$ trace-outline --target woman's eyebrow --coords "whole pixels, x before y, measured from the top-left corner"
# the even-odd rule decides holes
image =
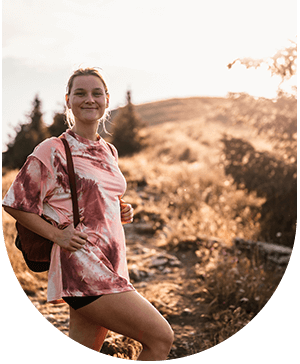
[[[87,91],[83,88],[76,88],[75,91]],[[99,88],[95,88],[92,90],[102,91],[102,88],[98,87]]]

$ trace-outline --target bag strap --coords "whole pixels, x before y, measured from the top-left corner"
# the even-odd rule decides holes
[[[112,146],[108,143],[106,143],[108,146],[110,150],[113,157],[115,157],[115,156]]]
[[[75,175],[73,162],[71,153],[69,145],[67,141],[64,137],[60,137],[64,145],[66,154],[67,164],[68,173],[72,200],[73,214],[74,228],[78,225],[80,221],[78,203]]]

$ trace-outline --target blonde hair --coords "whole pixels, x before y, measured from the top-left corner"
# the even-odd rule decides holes
[[[68,81],[66,91],[66,95],[70,95],[71,91],[75,77],[80,76],[85,76],[90,75],[95,76],[99,78],[103,84],[106,95],[109,95],[108,88],[103,76],[97,68],[93,67],[88,67],[86,68],[80,68],[73,72]],[[74,116],[71,110],[67,106],[65,112],[65,113],[68,126],[71,128],[73,127],[75,122],[74,120]],[[105,126],[105,122],[109,116],[109,112],[106,108],[106,110],[103,116],[100,120],[101,121],[102,121],[104,131],[107,133]]]

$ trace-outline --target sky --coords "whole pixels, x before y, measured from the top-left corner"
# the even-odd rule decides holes
[[[125,104],[126,90],[131,89],[133,103],[138,104],[177,97],[202,96],[225,96],[230,92],[247,92],[253,96],[275,97],[278,79],[272,78],[266,69],[248,70],[238,64],[228,71],[227,64],[240,57],[262,58],[274,55],[276,51],[288,45],[288,39],[296,41],[297,29],[297,0],[226,0],[187,0],[183,1],[171,0],[84,0],[2,0],[2,151],[8,141],[8,135],[15,136],[14,127],[27,121],[26,115],[31,111],[34,97],[37,93],[41,99],[45,123],[51,124],[55,112],[62,112],[63,108],[66,83],[72,72],[80,66],[96,66],[102,68],[110,90],[111,110]]]

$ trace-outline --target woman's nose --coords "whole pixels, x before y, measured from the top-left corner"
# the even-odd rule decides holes
[[[95,102],[94,99],[94,98],[92,94],[87,94],[87,96],[85,102],[86,103],[90,103],[88,104],[93,103]]]

